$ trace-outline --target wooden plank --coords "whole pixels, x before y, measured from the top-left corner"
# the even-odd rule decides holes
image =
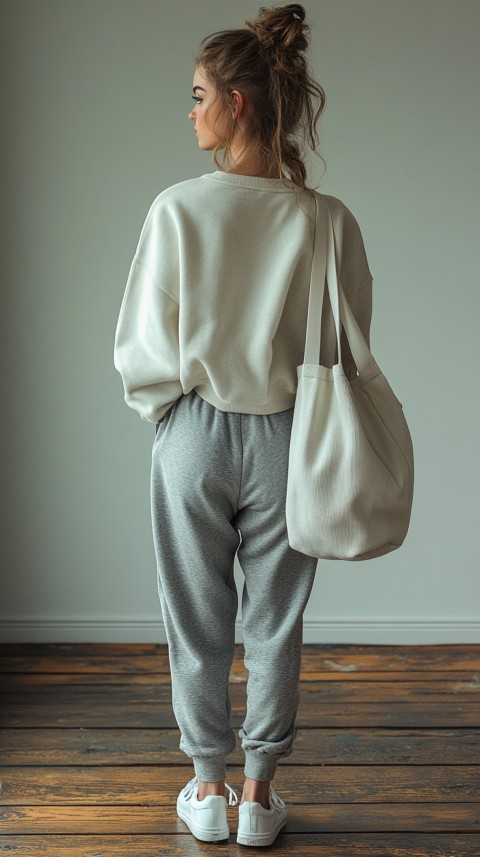
[[[374,681],[334,680],[327,682],[300,682],[299,687],[304,707],[310,704],[317,706],[324,702],[352,704],[387,700],[392,703],[399,702],[422,701],[439,705],[447,703],[480,705],[480,680],[471,674],[466,680],[454,679],[425,682],[405,680]],[[10,675],[1,677],[0,684],[4,706],[8,707],[12,698],[19,700],[25,695],[41,699],[57,694],[65,697],[71,693],[110,697],[112,693],[131,694],[133,704],[136,698],[148,696],[168,700],[171,695],[171,683],[168,676],[160,675],[151,676],[139,675],[106,676],[64,675]],[[229,689],[233,707],[243,704],[247,688],[241,683],[231,683]]]
[[[27,657],[31,658],[60,655],[73,656],[83,658],[120,658],[147,655],[151,657],[155,657],[167,651],[167,644],[145,643],[98,643],[82,642],[80,643],[0,643],[0,659],[7,657]]]
[[[398,686],[425,689],[425,695],[435,691],[436,686],[451,686],[454,692],[480,693],[480,674],[465,671],[461,672],[404,672],[400,677],[392,677],[392,673],[385,672],[353,673],[324,673],[317,671],[302,673],[300,677],[301,684],[307,685],[317,683],[357,687],[361,685]],[[4,693],[21,692],[22,688],[60,685],[125,685],[138,684],[167,685],[171,684],[170,672],[148,672],[140,670],[136,672],[132,666],[131,672],[92,672],[85,670],[75,670],[76,664],[72,664],[72,671],[36,672],[21,671],[4,673],[0,678],[0,685]],[[248,671],[237,667],[230,671],[229,680],[230,684],[246,684],[248,677]]]
[[[411,672],[417,670],[425,671],[450,670],[455,672],[461,670],[480,671],[480,646],[475,644],[401,645],[367,645],[341,644],[330,647],[321,644],[318,648],[314,645],[303,646],[302,668],[309,671],[322,670],[365,672],[387,671],[394,673]]]
[[[480,793],[480,766],[417,766],[376,766],[349,765],[341,766],[323,766],[279,768],[274,781],[285,799],[289,803],[310,802],[400,802],[404,803],[430,801],[462,802],[468,794],[474,801]],[[146,804],[159,806],[171,802],[185,783],[185,769],[155,766],[111,766],[69,767],[44,766],[2,767],[1,772],[1,789],[2,803],[6,806],[24,805],[97,804]],[[243,775],[237,770],[232,786],[243,783]]]
[[[480,671],[480,646],[475,644],[451,644],[408,646],[336,644],[308,644],[303,646],[302,669],[304,673],[350,673],[379,672],[400,673],[418,671],[428,674],[437,671]],[[164,644],[104,644],[74,643],[70,644],[0,644],[0,672],[62,672],[135,673],[142,672],[155,673],[168,671],[168,647]],[[235,647],[234,670],[244,671],[243,662],[244,648],[239,644]]]
[[[422,682],[404,680],[366,682],[332,680],[328,682],[300,682],[299,688],[305,704],[310,701],[336,703],[376,702],[386,700],[391,702],[422,701],[440,704],[447,702],[479,704],[480,698],[480,683],[474,675],[466,681],[457,680]],[[127,675],[121,676],[45,675],[10,675],[3,677],[0,683],[4,705],[9,706],[9,697],[20,698],[25,694],[41,698],[55,694],[67,695],[71,687],[73,693],[101,695],[108,697],[113,693],[132,694],[132,700],[139,696],[159,694],[163,699],[171,696],[171,684],[167,676],[141,676]],[[245,686],[235,683],[230,685],[229,691],[234,706],[245,699]]]
[[[301,804],[288,807],[288,820],[284,833],[333,832],[340,829],[344,832],[390,832],[399,831],[438,832],[473,832],[479,830],[479,803],[439,804],[432,803],[412,804],[397,803],[367,804],[343,804],[321,803],[317,805]],[[187,828],[177,815],[174,802],[169,806],[30,806],[0,807],[0,829],[3,835],[36,834],[120,834],[129,835],[142,833],[162,835],[189,832]],[[227,811],[231,832],[236,831],[238,822],[237,809],[229,807]]]
[[[301,857],[413,857],[478,857],[478,833],[467,834],[455,833],[334,833],[295,834],[281,833],[273,845],[267,849],[269,857],[282,857],[286,854],[297,854]],[[0,836],[0,854],[4,851],[10,857],[38,857],[45,854],[49,857],[192,857],[207,853],[224,854],[230,857],[242,857],[246,854],[245,847],[236,845],[234,832],[229,841],[212,845],[198,842],[191,834],[180,835],[120,836],[8,836],[3,844]]]
[[[344,729],[328,729],[304,728],[298,730],[293,754],[281,760],[280,765],[351,764],[438,764],[480,764],[480,730],[470,729]],[[78,729],[30,728],[0,730],[0,765],[110,765],[116,762],[123,765],[146,764],[190,765],[190,760],[179,748],[179,729]],[[228,758],[228,765],[243,765],[244,755],[237,742],[237,748]]]
[[[333,703],[343,702],[352,704],[387,700],[392,703],[405,701],[430,702],[441,705],[445,702],[472,703],[478,706],[480,699],[480,681],[478,676],[469,676],[468,681],[459,681],[456,676],[453,680],[443,681],[439,680],[426,683],[401,679],[395,679],[387,681],[358,682],[354,681],[346,682],[341,680],[326,682],[300,682],[300,689],[304,702],[314,700],[319,702],[323,699]],[[234,687],[230,693],[235,694]]]
[[[95,765],[119,763],[123,765],[138,764],[190,764],[189,760],[179,748],[180,733],[178,729],[64,729],[60,731],[56,728],[31,729],[8,729],[0,730],[0,765]]]
[[[340,672],[332,671],[328,672],[314,671],[302,671],[300,677],[301,683],[314,682],[336,682],[341,681],[347,684],[351,682],[389,682],[393,683],[405,682],[423,684],[440,681],[454,682],[464,682],[471,683],[472,687],[480,687],[480,671],[451,671],[446,670],[430,670],[426,671],[416,670],[404,671],[397,676],[391,671]],[[247,681],[248,673],[244,675],[233,676],[231,681]]]
[[[169,675],[169,663],[167,654],[152,656],[139,655],[118,657],[78,657],[74,655],[51,655],[45,653],[36,657],[20,656],[8,656],[0,659],[0,673],[4,676],[11,674],[40,674],[51,675],[69,673],[69,674],[115,676],[126,674],[142,675]]]
[[[161,687],[166,688],[168,692],[171,686],[171,679],[169,674],[98,674],[87,674],[83,673],[75,674],[39,674],[9,674],[0,677],[0,686],[3,698],[7,699],[8,695],[16,695],[33,692],[37,693],[48,692],[54,692],[63,687],[79,687],[104,688],[107,695],[110,687],[128,688],[137,685],[144,687]]]
[[[115,688],[110,688],[108,694],[94,694],[79,686],[54,696],[40,698],[35,695],[25,694],[20,698],[15,698],[0,710],[0,728],[46,727],[71,728],[91,727],[102,728],[175,728],[176,724],[169,700],[162,694],[148,694],[146,689],[144,694],[121,693]],[[348,702],[336,704],[329,703],[323,697],[317,700],[311,698],[308,703],[301,699],[297,719],[298,727],[362,728],[371,727],[406,728],[479,728],[480,714],[478,704],[468,703],[401,703],[390,704],[386,701],[375,703]],[[244,720],[244,708],[236,700],[231,719],[233,728],[238,728]]]

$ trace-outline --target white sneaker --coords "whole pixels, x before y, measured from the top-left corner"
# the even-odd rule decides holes
[[[280,830],[287,823],[287,813],[285,804],[270,786],[269,800],[271,809],[265,809],[260,803],[245,801],[239,805],[239,818],[237,838],[237,844],[249,846],[267,846],[273,843]]]
[[[198,801],[198,777],[195,776],[181,791],[177,800],[177,813],[197,839],[208,842],[220,841],[229,838],[230,834],[226,811],[227,801],[224,796],[208,795],[202,800]],[[225,784],[228,794],[228,806],[235,806],[238,802],[238,798],[235,792],[229,785]]]

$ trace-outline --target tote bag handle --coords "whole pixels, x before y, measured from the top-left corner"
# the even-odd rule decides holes
[[[320,348],[323,304],[326,280],[335,327],[338,353],[338,362],[342,364],[341,343],[342,324],[345,331],[351,352],[359,373],[378,368],[345,296],[342,286],[337,277],[334,229],[330,209],[326,200],[322,198],[324,217],[320,215],[318,208],[318,197],[315,193],[315,227],[305,345],[304,364],[318,365],[320,361]]]

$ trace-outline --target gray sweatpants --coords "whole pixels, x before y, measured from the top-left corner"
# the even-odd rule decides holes
[[[245,665],[248,671],[246,716],[238,734],[245,754],[245,775],[258,780],[272,780],[280,757],[290,755],[295,736],[304,611],[313,585],[317,561],[290,548],[286,532],[285,503],[289,446],[293,409],[269,415],[240,414],[220,411],[193,392],[179,398],[158,425],[152,452],[151,491],[152,524],[158,572],[158,588],[168,644],[172,686],[172,706],[181,733],[180,748],[192,759],[197,777],[211,783],[226,778],[226,758],[235,747],[235,734],[230,724],[229,672],[233,658],[237,595],[233,571],[236,552],[244,577],[242,607]]]

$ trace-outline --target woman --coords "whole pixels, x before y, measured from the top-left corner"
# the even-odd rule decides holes
[[[285,508],[289,443],[296,389],[296,369],[303,357],[315,218],[314,191],[307,188],[298,134],[315,150],[316,124],[325,106],[325,92],[309,76],[304,55],[309,31],[302,5],[292,4],[260,12],[245,28],[215,33],[203,40],[194,62],[192,121],[200,149],[212,151],[216,171],[172,185],[155,198],[146,219],[130,271],[116,332],[115,364],[123,378],[126,403],[156,427],[151,470],[151,509],[160,598],[170,657],[173,709],[181,733],[180,748],[192,759],[195,775],[179,795],[176,811],[199,840],[215,841],[229,837],[226,807],[238,799],[226,782],[226,758],[235,747],[235,734],[230,725],[229,672],[233,656],[237,595],[233,572],[235,554],[243,570],[242,617],[247,672],[247,712],[239,734],[245,755],[245,781],[240,805],[237,842],[258,847],[271,844],[286,821],[286,806],[271,786],[279,759],[290,754],[296,731],[303,617],[314,579],[317,560],[290,549],[286,533]],[[341,201],[330,196],[343,287],[367,341],[369,336],[372,282],[357,221]],[[326,320],[322,338],[322,363],[333,365],[331,318]],[[346,371],[357,371],[348,355]],[[216,159],[223,150],[223,167]],[[315,114],[312,99],[320,101]]]

